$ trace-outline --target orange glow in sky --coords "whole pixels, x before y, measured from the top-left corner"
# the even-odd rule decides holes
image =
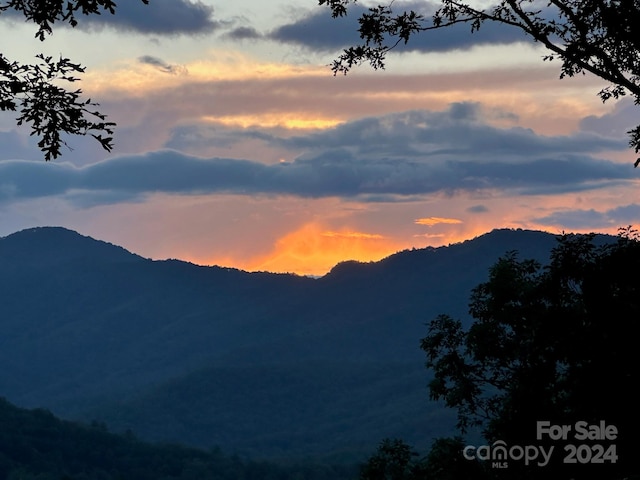
[[[107,153],[77,138],[59,163],[68,162],[78,170],[60,168],[57,176],[24,185],[22,169],[36,166],[5,162],[0,217],[3,235],[38,225],[60,225],[121,246],[151,259],[180,258],[197,264],[321,276],[342,261],[376,261],[403,249],[441,246],[473,238],[497,228],[614,232],[618,226],[634,223],[640,211],[634,153],[617,147],[620,134],[636,125],[638,116],[621,101],[602,103],[596,93],[605,85],[592,74],[559,81],[559,64],[540,61],[546,50],[535,44],[495,44],[431,53],[418,51],[389,56],[387,70],[375,72],[364,66],[345,76],[333,76],[329,66],[334,56],[329,51],[270,39],[266,32],[308,15],[301,10],[291,18],[280,11],[271,19],[254,11],[252,22],[265,37],[240,41],[222,34],[244,15],[239,10],[208,35],[144,37],[128,31],[61,32],[47,42],[56,56],[58,48],[89,67],[80,86],[117,125],[114,151]],[[3,126],[1,160],[33,160],[39,151],[11,122]],[[583,158],[588,169],[559,171],[560,179],[546,166],[550,160],[571,161]],[[449,168],[449,159],[465,165],[485,164],[466,179],[467,168]],[[519,178],[520,170],[510,168],[521,163],[533,174]],[[292,166],[286,175],[272,167],[280,162]],[[95,178],[88,174],[89,166],[100,163],[99,171]],[[461,119],[458,104],[473,105]],[[610,161],[630,165],[627,174]],[[372,185],[381,190],[373,196],[367,193]],[[241,8],[234,2],[227,2],[225,9]],[[497,156],[483,158],[483,148]],[[274,2],[261,2],[260,11]],[[599,171],[608,177],[599,182]],[[12,49],[26,47],[19,41]]]
[[[267,271],[281,273],[296,273],[302,275],[322,275],[326,273],[339,262],[347,260],[354,260],[364,262],[379,260],[407,247],[379,234],[362,232],[346,229],[338,231],[327,230],[321,225],[314,223],[308,223],[296,230],[286,234],[277,240],[271,252],[264,256],[246,262],[241,268],[253,271]]]

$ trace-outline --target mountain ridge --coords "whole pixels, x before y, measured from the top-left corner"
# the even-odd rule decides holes
[[[71,229],[60,226],[39,226],[28,228],[0,237],[0,258],[5,256],[4,249],[12,248],[11,255],[19,255],[25,247],[31,249],[27,252],[32,255],[39,252],[47,254],[47,250],[40,248],[46,245],[62,248],[58,253],[62,252],[73,258],[88,258],[88,247],[77,250],[70,247],[85,246],[91,245],[95,252],[100,248],[101,257],[106,258],[109,251],[108,260],[116,259],[145,260],[156,262],[177,262],[205,268],[214,268],[229,271],[257,274],[310,277],[293,273],[284,273],[264,271],[249,271],[234,267],[218,265],[206,265],[172,257],[154,260],[132,252],[121,246],[83,234]],[[558,235],[543,231],[537,230],[502,228],[495,228],[490,231],[469,239],[436,247],[429,246],[402,250],[391,254],[377,261],[368,261],[346,260],[339,262],[326,274],[317,278],[326,277],[351,266],[358,266],[380,264],[391,261],[400,256],[430,252],[437,252],[459,246],[480,242],[484,240],[501,236],[503,241],[513,240],[513,234],[520,232],[545,237]],[[18,250],[14,249],[19,245]],[[60,260],[59,256],[55,259]]]
[[[207,448],[215,444],[259,457],[364,455],[386,436],[402,436],[418,445],[453,430],[452,413],[428,401],[427,384],[429,376],[418,343],[427,331],[424,324],[442,312],[469,321],[466,308],[471,288],[486,279],[489,266],[509,250],[519,250],[522,257],[544,261],[556,241],[552,233],[498,229],[477,238],[451,246],[398,252],[378,262],[340,264],[322,278],[201,266],[177,260],[151,260],[58,226],[23,231],[0,239],[0,363],[4,368],[0,380],[0,394],[22,407],[46,407],[63,418],[100,421],[121,430],[130,429],[153,441],[176,441]],[[252,395],[252,385],[260,388],[253,403],[238,400]],[[292,399],[283,413],[282,398]],[[294,380],[306,377],[312,384]],[[318,385],[317,395],[309,385]]]

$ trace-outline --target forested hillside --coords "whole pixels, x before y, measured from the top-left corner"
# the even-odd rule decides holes
[[[0,478],[7,480],[109,480],[124,479],[147,480],[262,480],[267,479],[280,480],[307,479],[311,480],[352,479],[357,466],[341,467],[326,465],[280,465],[264,462],[255,462],[227,454],[219,449],[202,450],[167,444],[157,445],[143,442],[130,433],[119,435],[109,433],[103,424],[86,425],[60,420],[45,410],[26,410],[15,407],[4,399],[0,400]]]

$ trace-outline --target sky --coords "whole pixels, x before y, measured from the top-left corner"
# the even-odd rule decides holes
[[[62,226],[154,259],[176,258],[203,265],[218,265],[252,271],[290,272],[305,275],[323,275],[342,260],[375,261],[402,250],[451,244],[475,237],[496,228],[522,228],[552,232],[617,232],[619,227],[638,224],[640,205],[637,196],[639,172],[625,132],[638,125],[638,109],[629,98],[602,103],[596,93],[607,84],[590,75],[559,80],[559,62],[543,62],[544,50],[511,28],[488,25],[472,35],[464,27],[424,35],[389,57],[385,71],[359,66],[346,75],[333,76],[329,64],[346,46],[357,44],[357,16],[366,3],[338,21],[314,0],[241,0],[227,1],[151,0],[150,5],[126,0],[113,16],[83,17],[75,29],[58,24],[44,43],[34,38],[36,28],[16,15],[2,14],[3,54],[10,59],[31,63],[38,52],[67,57],[87,67],[79,86],[116,125],[114,151],[105,153],[91,138],[73,137],[58,159],[46,163],[27,127],[16,127],[14,115],[0,113],[0,237],[35,226]],[[396,6],[425,8],[429,2],[394,2]]]

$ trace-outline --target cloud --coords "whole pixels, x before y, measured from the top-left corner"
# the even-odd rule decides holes
[[[170,148],[205,157],[230,156],[252,158],[247,145],[259,143],[258,137],[274,136],[270,128],[299,128],[297,134],[312,128],[327,128],[358,117],[380,115],[388,112],[415,109],[443,109],[453,100],[474,98],[494,107],[498,111],[489,117],[486,111],[482,113],[485,122],[506,125],[516,124],[512,110],[517,109],[521,115],[517,122],[548,133],[558,133],[573,130],[577,119],[585,115],[585,94],[576,95],[571,82],[560,82],[546,70],[518,69],[510,71],[492,70],[474,74],[472,88],[469,92],[469,73],[443,73],[429,76],[385,74],[334,78],[325,67],[298,67],[268,62],[258,62],[245,56],[229,54],[229,59],[221,54],[201,62],[190,62],[183,66],[188,75],[170,75],[141,64],[115,72],[90,70],[83,80],[87,90],[100,100],[101,107],[118,126],[116,130],[116,151],[120,154]],[[76,138],[70,143],[76,151],[65,154],[65,159],[82,164]],[[550,88],[554,89],[553,98],[562,97],[561,107],[543,93]],[[302,143],[312,140],[305,135],[298,140]],[[626,147],[627,138],[619,142]]]
[[[358,34],[360,16],[369,11],[365,7],[357,4],[349,6],[349,14],[345,17],[332,19],[330,11],[326,8],[315,9],[295,21],[278,27],[268,34],[268,38],[279,42],[295,44],[319,51],[333,51],[363,43]],[[459,49],[464,50],[475,46],[491,44],[495,45],[519,42],[527,39],[520,30],[494,22],[485,22],[477,32],[471,33],[471,25],[462,23],[436,31],[414,35],[407,44],[398,45],[397,51],[421,51],[440,52]],[[438,5],[433,2],[403,2],[399,8],[393,8],[395,13],[412,10],[424,14],[428,25],[431,15]]]
[[[461,220],[452,218],[434,217],[428,217],[424,218],[415,219],[414,223],[418,225],[425,225],[430,227],[435,225],[442,224],[459,224],[463,223]]]
[[[184,0],[154,0],[145,6],[141,2],[130,0],[126,2],[119,2],[115,15],[104,15],[87,17],[87,24],[105,26],[113,28],[147,34],[198,34],[211,32],[219,27],[219,23],[212,18],[213,8],[198,1]]]
[[[90,205],[93,191],[96,204],[105,199],[111,203],[120,198],[125,201],[156,193],[189,195],[219,193],[246,195],[290,195],[309,198],[331,197],[354,198],[370,201],[380,198],[489,191],[526,195],[538,195],[595,189],[614,184],[635,182],[637,173],[630,163],[619,163],[595,157],[596,152],[627,148],[623,142],[583,132],[564,136],[542,136],[523,128],[501,128],[487,123],[479,106],[475,104],[455,104],[443,111],[415,111],[362,119],[340,125],[329,130],[290,137],[273,134],[261,137],[263,141],[303,153],[293,160],[268,165],[259,159],[203,158],[184,154],[174,150],[161,150],[145,154],[122,156],[78,168],[69,164],[19,161],[0,161],[0,200],[7,201],[63,194],[73,202],[73,195]]]
[[[489,210],[486,206],[482,205],[476,205],[468,207],[466,211],[470,213],[484,213],[489,212]]]
[[[314,9],[307,15],[291,23],[280,26],[268,33],[267,37],[278,42],[294,44],[321,51],[331,51],[360,43],[357,18],[360,12],[366,11],[360,6],[353,5],[354,14],[341,18],[333,19],[327,9]]]
[[[547,216],[535,219],[535,221],[543,225],[556,226],[561,226],[571,229],[580,229],[591,228],[595,229],[615,227],[625,225],[638,225],[640,217],[640,204],[630,204],[610,209],[601,211],[594,209],[579,209],[558,211]]]
[[[427,155],[447,156],[459,158],[470,156],[477,160],[484,158],[488,160],[509,155],[515,159],[537,155],[567,153],[590,153],[607,150],[623,150],[627,146],[619,139],[612,139],[584,132],[569,136],[538,136],[533,130],[520,127],[499,128],[490,124],[487,120],[480,104],[470,102],[452,103],[445,111],[410,111],[375,117],[367,117],[343,124],[317,133],[301,136],[293,136],[285,141],[289,146],[299,148],[336,148],[353,147],[362,153],[366,152],[373,155],[423,157]]]
[[[99,15],[86,16],[78,14],[78,28],[84,30],[91,30],[105,27],[123,31],[128,31],[146,34],[171,35],[182,34],[198,34],[212,32],[221,25],[212,18],[213,8],[199,1],[183,0],[154,0],[148,5],[144,5],[140,0],[128,0],[118,3],[114,16],[107,11]],[[23,14],[12,9],[2,13],[4,18],[23,20]]]
[[[160,71],[171,74],[185,73],[186,72],[184,67],[177,65],[171,65],[166,62],[160,58],[148,55],[145,55],[138,58],[138,61],[143,64],[149,65],[156,68]]]
[[[325,231],[320,234],[326,237],[338,237],[342,238],[363,239],[380,239],[384,238],[381,234],[373,234],[361,232],[347,231],[342,232],[330,231]]]
[[[631,98],[625,98],[616,103],[612,112],[599,116],[591,115],[581,120],[579,126],[582,131],[599,134],[604,136],[613,137],[626,137],[628,131],[637,126],[638,122],[638,107]]]
[[[239,26],[241,27],[236,27],[225,33],[224,37],[228,38],[232,40],[257,40],[263,38],[263,35],[254,28],[249,26]]]

